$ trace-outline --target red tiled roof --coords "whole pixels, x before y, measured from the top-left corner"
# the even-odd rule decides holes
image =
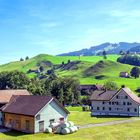
[[[0,103],[8,103],[9,102],[11,97],[13,96],[11,95],[30,95],[30,93],[26,90],[0,90]]]
[[[22,95],[20,96],[12,96],[12,97],[9,103],[2,108],[3,113],[4,112],[18,114],[33,116],[34,116],[48,103],[55,98],[51,97],[52,96],[38,96],[32,95],[30,96]],[[61,106],[62,109],[67,113],[69,113],[65,108]],[[59,106],[61,105],[57,102],[57,103]],[[56,99],[55,100],[56,102]]]

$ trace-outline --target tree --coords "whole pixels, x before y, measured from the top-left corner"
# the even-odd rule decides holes
[[[103,54],[103,58],[106,59],[107,59],[107,54],[105,50],[104,50],[102,54]]]
[[[117,90],[118,89],[118,85],[114,82],[110,81],[107,81],[104,85],[105,89],[110,90]]]
[[[125,53],[122,49],[119,53],[120,55],[124,55]]]
[[[27,75],[23,73],[18,71],[13,71],[9,72],[4,72],[0,73],[0,89],[4,89],[8,88],[13,89],[26,89],[30,81],[30,79],[26,76]]]
[[[62,63],[63,66],[65,64],[63,60]]]
[[[45,94],[49,95],[50,95],[50,94],[46,92],[44,82],[40,80],[36,79],[31,79],[31,80],[27,88],[33,95],[47,95]]]
[[[80,101],[80,96],[79,85],[79,81],[75,79],[69,77],[59,78],[61,77],[57,78],[59,77],[54,77],[54,78],[53,80],[50,76],[50,78],[47,78],[46,82],[45,80],[45,88],[47,93],[51,93],[52,97],[53,96],[60,101],[63,105],[70,104],[78,104]]]
[[[30,57],[26,56],[25,60],[28,60],[29,58]]]
[[[40,72],[43,72],[44,71],[44,67],[42,66],[39,67]]]
[[[24,61],[24,59],[22,58],[20,58],[20,61]]]
[[[67,63],[69,64],[71,61],[69,59]]]
[[[138,67],[134,67],[132,68],[130,73],[132,77],[134,77],[136,78],[134,79],[139,78],[140,73],[140,69]]]

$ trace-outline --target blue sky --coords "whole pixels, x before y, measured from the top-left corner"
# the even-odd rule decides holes
[[[27,56],[31,57],[41,53],[51,54],[54,55],[62,53],[81,49],[100,44],[106,42],[111,42],[113,43],[122,41],[131,42],[140,42],[140,0],[0,0],[0,64],[15,60],[17,60],[21,57]]]

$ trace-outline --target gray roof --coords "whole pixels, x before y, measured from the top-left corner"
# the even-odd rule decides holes
[[[140,104],[140,98],[135,94],[128,88],[124,87],[126,88],[123,88],[117,91],[118,90],[110,91],[94,91],[91,96],[90,99],[90,100],[95,101],[109,101],[115,96],[122,91],[123,91],[134,101],[139,104]]]
[[[116,94],[118,91],[114,90],[116,91],[94,91],[91,96],[90,99],[90,100],[103,101],[108,101],[112,99]]]

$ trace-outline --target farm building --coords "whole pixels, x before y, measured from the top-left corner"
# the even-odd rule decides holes
[[[129,73],[127,72],[120,72],[120,77],[128,78],[129,77]]]
[[[22,96],[12,96],[12,97],[9,103],[2,108],[2,112],[4,113],[4,126],[9,128],[24,132],[29,133],[34,133],[43,132],[53,123],[61,123],[67,120],[67,117],[69,113],[57,100],[50,96],[33,96],[35,95],[30,96],[24,95],[20,95]]]
[[[26,90],[0,90],[0,108],[7,104],[7,102],[8,104],[10,100],[13,95],[30,95],[30,93]],[[0,125],[2,125],[3,121],[2,123],[3,117],[2,119],[3,116],[1,111],[0,114]]]
[[[97,85],[93,84],[95,85],[80,85],[79,90],[80,88],[81,93],[87,92],[91,93],[93,91],[98,90],[102,90],[103,88],[103,86],[101,85]]]
[[[123,88],[117,91],[97,91],[93,92],[90,98],[91,102],[91,116],[99,116],[103,115],[110,116],[140,116],[140,98],[135,95],[129,88]]]

